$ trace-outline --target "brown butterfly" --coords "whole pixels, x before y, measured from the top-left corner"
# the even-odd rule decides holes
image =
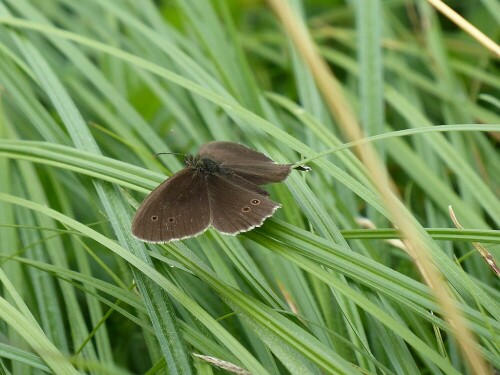
[[[161,243],[196,236],[211,226],[222,233],[232,235],[250,230],[259,226],[279,208],[280,204],[268,199],[269,193],[259,186],[282,181],[290,174],[293,164],[277,164],[265,155],[237,143],[218,141],[203,144],[196,156],[188,155],[185,159],[186,167],[166,180],[147,196],[135,214],[132,225],[132,233],[137,239],[148,242]],[[297,166],[299,170],[310,170],[309,167]]]

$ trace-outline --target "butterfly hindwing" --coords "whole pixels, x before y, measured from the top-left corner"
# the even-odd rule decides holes
[[[262,225],[265,219],[273,214],[280,205],[266,197],[257,186],[234,175],[221,175],[213,174],[207,177],[211,215],[212,216],[211,225],[217,230],[223,233],[232,235],[250,230],[255,227]]]

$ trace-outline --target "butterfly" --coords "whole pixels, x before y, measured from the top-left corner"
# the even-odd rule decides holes
[[[147,196],[138,209],[133,219],[132,228],[132,235],[140,240],[155,243],[161,243],[188,238],[202,233],[211,226],[221,233],[233,235],[258,227],[279,208],[280,204],[271,200],[268,192],[260,187],[266,184],[283,181],[291,172],[293,164],[278,164],[265,155],[240,144],[222,141],[214,141],[202,145],[197,156],[187,155],[185,159],[185,168],[176,173],[161,184]],[[310,170],[310,167],[298,166],[299,170]]]

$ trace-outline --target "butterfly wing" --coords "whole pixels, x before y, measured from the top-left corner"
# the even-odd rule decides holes
[[[206,143],[200,149],[198,154],[202,157],[208,157],[218,162],[224,169],[232,171],[247,180],[257,185],[261,185],[269,183],[283,181],[289,174],[291,170],[292,164],[277,164],[271,159],[265,155],[240,144],[230,142],[218,141]]]
[[[217,161],[221,162],[235,158],[245,162],[251,161],[268,162],[274,163],[272,159],[271,159],[264,154],[237,143],[222,141],[213,141],[205,144],[200,147],[199,152],[199,156],[206,156],[210,155]]]
[[[266,197],[259,187],[244,179],[235,175],[227,175],[211,174],[207,178],[211,216],[211,225],[220,232],[233,235],[250,230],[255,227],[261,226],[265,220],[273,214],[280,205]]]
[[[132,225],[132,234],[137,238],[147,242],[162,243],[194,236],[206,230],[210,224],[210,212],[207,181],[206,176],[186,167],[168,179],[151,192],[140,206],[134,217]]]

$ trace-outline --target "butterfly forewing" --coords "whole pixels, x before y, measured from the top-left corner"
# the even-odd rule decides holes
[[[211,225],[220,232],[227,234],[235,234],[247,231],[262,224],[267,217],[271,216],[280,205],[259,192],[260,189],[252,189],[254,185],[248,182],[242,182],[241,179],[234,175],[222,176],[213,174],[207,177],[210,207],[212,218]]]
[[[199,156],[208,156],[213,158],[218,161],[222,162],[231,160],[235,160],[239,163],[266,162],[274,163],[272,159],[259,152],[237,143],[222,141],[216,141],[212,142],[209,142],[201,146],[199,150]]]
[[[245,179],[257,185],[263,185],[271,183],[283,181],[289,174],[291,170],[291,164],[260,163],[260,164],[254,163],[256,164],[236,165],[232,164],[224,165],[223,166]]]
[[[222,167],[235,173],[253,183],[259,185],[282,181],[290,174],[292,164],[277,164],[265,155],[261,153],[239,144],[230,142],[217,141],[207,143],[200,148],[199,155],[202,157],[207,157],[219,162]]]
[[[168,179],[153,191],[140,206],[133,220],[132,229],[133,235],[139,239],[149,242],[163,242],[190,237],[198,234],[207,229],[210,224],[210,213],[207,182],[205,175],[192,169],[184,169]]]

